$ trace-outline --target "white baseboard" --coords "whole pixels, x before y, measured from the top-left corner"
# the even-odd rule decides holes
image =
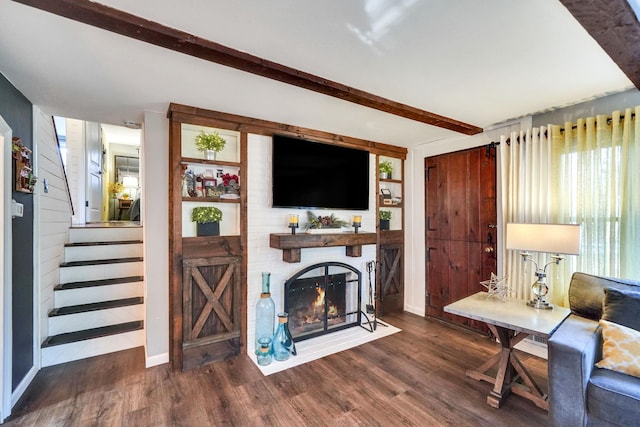
[[[159,365],[167,363],[169,363],[170,359],[169,358],[169,352],[151,356],[147,355],[146,358],[146,368],[148,368]]]
[[[38,367],[34,365],[28,372],[23,379],[12,393],[11,398],[11,405],[13,408],[18,401],[22,396],[35,377],[38,371],[39,371]]]
[[[425,307],[423,306],[413,306],[405,305],[404,307],[404,311],[417,315],[424,317],[425,317]]]

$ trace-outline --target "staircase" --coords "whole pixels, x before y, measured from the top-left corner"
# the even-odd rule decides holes
[[[48,314],[49,335],[41,345],[43,367],[144,345],[144,306],[142,228],[138,226],[112,227],[74,227],[69,230],[69,243],[65,245],[65,258],[60,267],[60,282],[54,289],[54,307]]]

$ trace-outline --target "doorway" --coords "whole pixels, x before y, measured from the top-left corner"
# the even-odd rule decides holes
[[[124,221],[140,222],[140,200],[142,192],[140,174],[140,150],[142,134],[139,128],[102,124],[61,117],[54,117],[62,157],[69,184],[69,190],[74,210],[72,220],[73,226],[89,223]]]
[[[425,163],[426,271],[426,312],[428,316],[467,326],[486,333],[486,327],[480,322],[446,313],[442,309],[450,303],[485,289],[479,282],[489,279],[492,272],[497,272],[496,244],[497,240],[496,179],[496,149],[482,147],[426,158]]]

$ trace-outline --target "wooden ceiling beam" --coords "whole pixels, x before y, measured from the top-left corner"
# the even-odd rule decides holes
[[[79,22],[195,57],[316,92],[368,107],[391,114],[469,135],[481,133],[482,128],[391,100],[311,74],[251,55],[161,24],[101,4],[86,0],[14,0],[14,1]]]
[[[640,23],[633,10],[627,0],[560,0],[574,17],[597,42],[634,84],[640,90]]]

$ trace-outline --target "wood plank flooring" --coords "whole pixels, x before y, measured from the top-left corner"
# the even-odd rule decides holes
[[[539,426],[547,424],[547,413],[519,396],[511,395],[500,410],[489,407],[485,402],[492,385],[467,378],[465,370],[476,367],[500,349],[499,345],[476,333],[410,314],[386,315],[385,320],[402,329],[400,333],[266,377],[244,356],[185,372],[175,372],[167,365],[144,369],[144,349],[133,349],[42,369],[14,410],[6,426],[354,426]],[[541,386],[546,391],[546,360],[521,354],[524,363]]]

